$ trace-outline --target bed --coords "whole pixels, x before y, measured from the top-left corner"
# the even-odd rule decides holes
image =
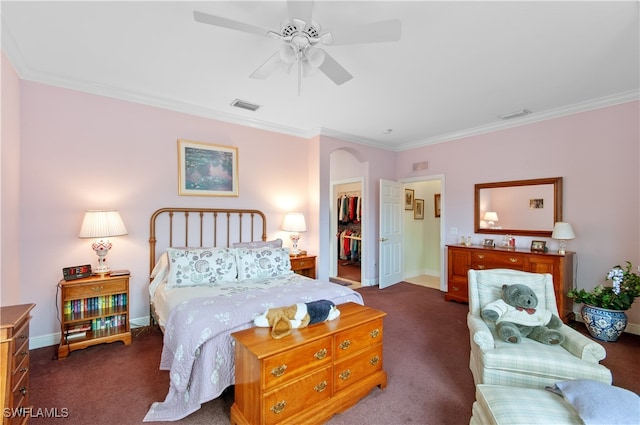
[[[218,397],[228,387],[234,384],[234,341],[230,334],[253,326],[253,319],[268,308],[327,298],[338,305],[348,302],[363,304],[362,295],[347,287],[302,276],[291,272],[288,251],[279,239],[268,241],[266,234],[267,224],[265,214],[258,210],[242,209],[164,208],[153,212],[150,221],[150,312],[152,319],[163,330],[163,349],[159,369],[169,371],[170,383],[166,399],[161,402],[153,402],[143,421],[172,421],[181,419],[198,410],[203,403]]]

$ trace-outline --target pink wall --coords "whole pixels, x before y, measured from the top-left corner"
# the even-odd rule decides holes
[[[20,100],[19,79],[13,68],[3,52],[1,56],[2,91],[0,155],[0,297],[0,306],[19,304],[26,301],[21,300],[20,274],[19,261],[19,253],[20,193],[19,177],[20,173]]]
[[[417,161],[429,160],[428,174],[445,174],[445,232],[443,236],[447,243],[456,243],[460,238],[451,234],[450,229],[456,227],[461,235],[471,235],[476,243],[486,236],[473,234],[473,190],[476,183],[562,176],[564,191],[563,218],[572,224],[577,238],[568,242],[568,249],[577,252],[577,287],[590,288],[604,282],[604,277],[611,268],[628,260],[636,266],[640,264],[640,179],[638,166],[640,158],[640,102],[636,101],[523,126],[402,152],[396,156],[397,179],[416,177],[411,171],[411,164]],[[640,302],[636,303],[629,313],[630,322],[640,331]],[[532,238],[516,237],[518,246],[529,247]],[[549,249],[557,250],[558,242],[547,238]]]
[[[154,210],[170,206],[194,206],[256,208],[263,210],[268,216],[268,237],[289,237],[278,229],[284,213],[295,210],[308,213],[307,174],[308,142],[303,139],[141,105],[30,82],[22,81],[22,140],[21,195],[20,258],[23,269],[20,287],[23,300],[37,303],[31,328],[34,336],[57,333],[56,285],[61,276],[61,267],[97,262],[89,241],[77,238],[84,210],[89,209],[114,208],[119,210],[129,232],[128,236],[113,239],[114,247],[107,258],[112,268],[128,268],[132,271],[131,290],[132,318],[148,317],[148,220]],[[179,138],[234,147],[239,149],[239,198],[178,196],[177,142]],[[318,232],[311,223],[308,232]]]

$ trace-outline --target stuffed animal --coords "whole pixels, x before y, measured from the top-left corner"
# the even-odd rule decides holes
[[[531,288],[522,284],[505,285],[502,286],[501,299],[491,302],[484,307],[481,314],[484,319],[496,322],[496,331],[502,340],[511,343],[520,343],[522,338],[526,337],[548,345],[562,344],[564,336],[559,330],[562,326],[562,322],[559,317],[546,310],[536,309],[539,300]]]
[[[255,326],[262,327],[271,327],[271,336],[275,339],[279,339],[291,334],[292,329],[304,328],[309,325],[337,318],[341,314],[333,302],[326,300],[318,300],[307,303],[298,303],[291,306],[267,309],[264,313],[254,319]]]

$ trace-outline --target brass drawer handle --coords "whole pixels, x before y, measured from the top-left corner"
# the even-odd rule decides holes
[[[301,261],[300,260],[299,265],[304,267],[305,265],[306,267],[306,263],[305,261]]]
[[[347,370],[343,371],[339,376],[343,381],[349,379],[350,375],[351,377],[351,372],[348,368]]]
[[[485,257],[485,255],[483,254],[478,254],[478,258],[480,259],[484,259]]]
[[[100,287],[92,287],[91,290],[95,292],[99,292],[103,290],[105,288],[102,286],[98,286]]]
[[[351,344],[351,341],[347,339],[348,340],[344,340],[340,345],[340,348],[343,350],[345,350],[349,348]]]
[[[273,412],[273,413],[278,414],[283,412],[286,406],[286,401],[284,400],[279,402],[278,402],[269,409]]]
[[[380,360],[379,356],[375,355],[370,361],[370,364],[374,366],[378,364]]]
[[[518,261],[518,259],[513,257],[510,257],[509,260],[511,263],[517,263]]]
[[[20,373],[24,373],[28,371],[28,368],[26,367],[24,367],[19,370]]]
[[[370,332],[371,339],[372,338],[376,338],[378,337],[380,332],[378,328],[375,329]]]
[[[27,393],[27,388],[28,387],[24,386],[19,389],[19,391],[23,394],[21,395],[26,395]]]
[[[459,287],[455,286],[453,286],[453,290],[455,291],[459,291],[461,289]]]
[[[328,351],[325,347],[314,354],[314,356],[317,360],[321,360],[325,358],[328,352]]]
[[[22,334],[17,338],[21,339],[25,339],[28,338],[28,335],[26,334]]]
[[[285,364],[282,365],[277,367],[272,370],[271,373],[274,377],[278,377],[282,376],[285,372],[287,368],[287,365]]]
[[[29,354],[29,352],[27,351],[22,351],[18,354],[21,355],[25,356]]]
[[[326,390],[326,389],[328,385],[326,380],[325,380],[315,386],[314,389],[316,392],[320,393]]]
[[[478,265],[478,269],[482,269],[481,270],[485,268],[485,266],[483,265]]]

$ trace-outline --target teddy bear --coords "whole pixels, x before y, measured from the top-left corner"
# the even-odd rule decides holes
[[[498,335],[502,340],[511,343],[520,343],[523,337],[527,337],[536,341],[549,345],[556,345],[564,343],[564,336],[559,330],[562,326],[562,322],[559,317],[547,310],[536,309],[539,300],[531,288],[522,284],[504,284],[501,291],[501,298],[488,304],[482,309],[481,314],[484,319],[495,322]]]
[[[326,300],[319,300],[306,303],[299,303],[284,307],[270,308],[253,320],[256,327],[271,327],[271,336],[275,339],[279,339],[291,334],[293,329],[297,329],[339,317],[340,312],[333,302]]]

